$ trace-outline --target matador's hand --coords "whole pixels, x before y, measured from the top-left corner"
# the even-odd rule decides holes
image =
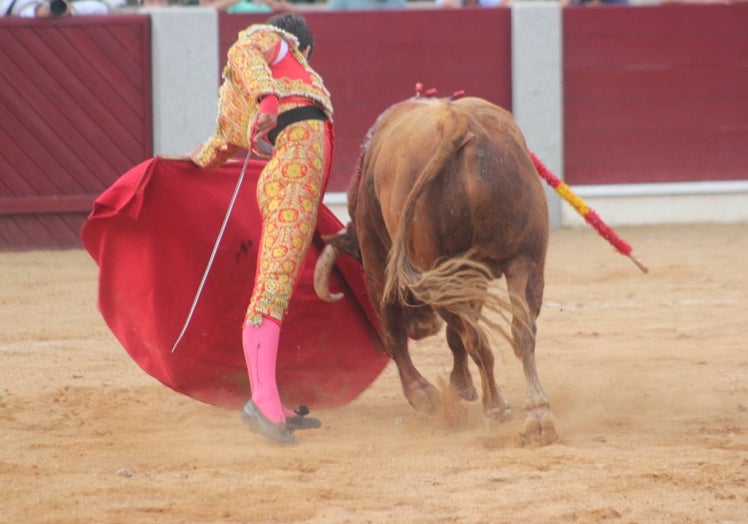
[[[273,94],[264,96],[260,102],[258,113],[251,131],[251,139],[254,144],[259,139],[263,137],[276,126],[278,115],[278,98]]]
[[[259,113],[256,120],[254,127],[253,134],[253,141],[264,136],[276,126],[277,120],[277,114],[267,113]]]

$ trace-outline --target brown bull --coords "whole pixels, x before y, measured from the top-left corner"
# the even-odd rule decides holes
[[[484,412],[489,419],[500,421],[511,419],[511,409],[496,385],[488,334],[483,326],[498,327],[498,322],[483,313],[490,310],[511,317],[511,335],[504,334],[512,343],[515,354],[521,359],[527,383],[525,436],[547,444],[557,439],[548,400],[537,377],[535,361],[535,320],[540,311],[544,285],[544,266],[548,237],[548,218],[545,194],[519,128],[508,112],[480,98],[453,99],[415,98],[396,104],[381,114],[369,132],[357,172],[348,193],[348,208],[351,219],[347,229],[330,238],[317,266],[317,294],[324,300],[332,300],[326,280],[335,258],[344,250],[362,262],[373,304],[378,314],[384,344],[396,363],[406,398],[416,410],[434,413],[440,401],[439,391],[416,370],[408,352],[408,337],[419,338],[438,332],[442,318],[446,323],[446,339],[454,357],[449,384],[467,401],[478,398],[466,360],[469,353],[480,371]],[[504,275],[508,300],[488,284]]]

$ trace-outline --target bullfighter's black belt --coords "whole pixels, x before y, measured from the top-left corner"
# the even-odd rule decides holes
[[[293,123],[308,120],[320,120],[324,121],[329,120],[327,116],[319,107],[313,106],[302,106],[281,113],[278,117],[276,125],[267,135],[269,142],[274,145],[278,135],[284,128]]]

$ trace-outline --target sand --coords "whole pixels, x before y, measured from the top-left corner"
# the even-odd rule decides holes
[[[0,451],[0,522],[352,522],[748,522],[748,225],[693,225],[626,228],[618,230],[652,271],[644,276],[628,259],[617,254],[590,229],[553,230],[548,258],[544,307],[538,322],[537,366],[555,415],[560,440],[547,447],[522,446],[524,382],[520,364],[505,343],[495,347],[497,380],[514,408],[515,419],[495,428],[485,425],[479,402],[463,403],[467,416],[458,424],[416,413],[406,402],[393,364],[359,398],[342,408],[314,411],[323,422],[322,430],[302,432],[297,447],[279,447],[246,430],[236,412],[203,404],[168,389],[144,373],[129,357],[110,333],[95,307],[97,267],[83,250],[0,253]],[[452,362],[442,334],[411,345],[415,364],[435,384],[446,378]]]

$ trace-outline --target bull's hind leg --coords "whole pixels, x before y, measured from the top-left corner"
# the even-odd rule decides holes
[[[515,355],[521,360],[527,387],[525,405],[528,415],[524,426],[523,437],[528,441],[550,444],[557,439],[553,414],[550,409],[550,404],[538,378],[535,359],[536,319],[540,312],[544,282],[542,267],[539,271],[536,265],[528,261],[519,260],[514,262],[506,273],[507,287],[513,309],[512,331]]]
[[[466,351],[476,364],[481,376],[482,396],[482,401],[484,412],[488,420],[495,422],[504,422],[512,419],[511,407],[497,386],[494,375],[494,357],[487,339],[470,324],[454,314],[439,310],[440,314],[447,323],[447,340],[454,357],[456,368],[452,371],[451,380],[456,374],[459,378],[460,373],[468,373],[466,359],[462,356]],[[465,365],[465,371],[460,370],[461,365]]]
[[[385,346],[396,364],[404,393],[412,407],[421,412],[432,414],[436,413],[440,404],[440,397],[438,389],[422,376],[413,363],[409,354],[406,317],[401,308],[396,306],[386,306],[382,321]]]
[[[450,376],[450,385],[461,398],[465,400],[472,401],[477,400],[478,396],[468,367],[467,354],[464,345],[460,336],[454,329],[448,326],[446,330],[446,337],[448,345],[453,355],[453,367]]]
[[[409,339],[418,340],[434,335],[439,332],[443,324],[442,320],[436,313],[433,308],[419,301],[413,297],[411,293],[408,293],[406,299],[408,305],[406,309],[408,321],[408,327],[407,332]]]
[[[382,242],[383,236],[374,234],[382,220],[378,204],[361,200],[359,204],[359,215],[363,220],[358,228],[359,244],[368,248],[360,250],[371,302],[375,305],[381,326],[380,330],[385,348],[396,364],[404,393],[411,406],[419,411],[432,414],[437,412],[440,402],[440,395],[438,389],[425,379],[416,368],[411,359],[408,348],[408,331],[410,327],[407,312],[402,305],[391,302],[382,304],[382,291],[384,287],[384,270],[386,266],[389,247]],[[370,212],[367,206],[371,206]],[[366,220],[371,221],[367,225]]]

